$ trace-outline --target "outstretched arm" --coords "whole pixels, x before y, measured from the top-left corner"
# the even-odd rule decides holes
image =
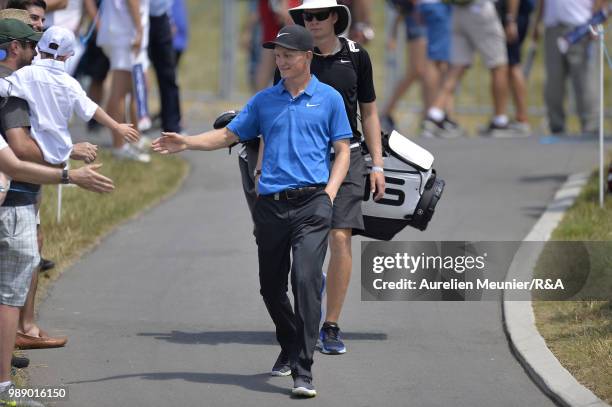
[[[153,150],[161,154],[171,154],[181,152],[187,150],[197,150],[210,151],[228,147],[233,144],[240,141],[238,137],[233,132],[226,128],[213,130],[193,136],[183,136],[176,133],[166,132],[162,132],[162,137],[155,140],[152,144]]]
[[[14,154],[10,148],[5,148],[0,151],[0,170],[16,180],[38,184],[59,184],[62,179],[62,170],[33,163],[19,160]],[[68,170],[68,176],[71,182],[85,189],[96,192],[111,192],[114,188],[113,181],[95,171],[100,168],[101,164],[88,166],[77,169]]]
[[[133,125],[128,123],[119,123],[117,122],[105,112],[102,108],[98,107],[93,117],[95,120],[111,130],[116,132],[120,134],[127,142],[134,142],[139,141],[140,135],[137,129],[135,129]]]

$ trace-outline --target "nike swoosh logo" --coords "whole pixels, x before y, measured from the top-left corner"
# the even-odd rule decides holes
[[[285,35],[289,35],[291,33],[279,33],[276,38],[278,38]]]
[[[319,104],[311,104],[307,103],[306,106],[307,107],[316,107],[321,105]]]
[[[339,61],[342,63],[349,63],[352,61],[340,59]]]

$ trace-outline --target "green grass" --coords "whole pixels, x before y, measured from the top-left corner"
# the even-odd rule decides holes
[[[537,326],[548,346],[562,364],[567,369],[583,384],[608,403],[612,402],[612,301],[586,301],[535,301],[533,305]],[[581,298],[610,298],[612,290],[612,197],[608,193],[604,209],[600,208],[598,202],[598,175],[593,176],[573,206],[553,233],[552,240],[587,242],[585,245],[575,245],[571,250],[589,250],[589,264],[579,264],[571,252],[563,253],[552,251],[543,254],[536,270],[536,277],[551,278],[559,277],[575,282],[577,287],[585,283],[579,294]]]
[[[582,302],[534,302],[537,328],[545,339],[548,346],[562,364],[577,380],[591,390],[600,398],[608,403],[612,403],[612,345],[612,304],[608,301],[601,301],[595,302],[586,301]]]

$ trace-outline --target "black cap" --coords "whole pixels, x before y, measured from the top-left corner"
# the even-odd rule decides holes
[[[311,51],[314,49],[314,45],[312,36],[308,30],[302,26],[294,24],[283,27],[278,33],[275,40],[264,43],[262,47],[269,49],[274,49],[277,45],[288,49],[300,51]]]

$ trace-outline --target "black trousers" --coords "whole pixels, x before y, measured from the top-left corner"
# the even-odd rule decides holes
[[[312,377],[311,369],[316,342],[319,334],[319,323],[321,312],[322,280],[322,268],[327,249],[327,245],[332,215],[332,205],[328,195],[321,189],[309,196],[287,201],[277,201],[269,197],[259,197],[255,203],[253,216],[255,220],[259,262],[260,292],[270,315],[276,327],[276,335],[281,348],[289,355],[293,376],[301,376]],[[291,285],[295,303],[293,310],[287,294],[289,270],[291,273]]]
[[[182,130],[180,125],[181,117],[179,90],[176,78],[176,61],[170,22],[168,14],[164,14],[158,17],[150,16],[150,23],[148,53],[156,74],[159,88],[161,103],[161,119],[163,131],[174,132],[179,132]]]

